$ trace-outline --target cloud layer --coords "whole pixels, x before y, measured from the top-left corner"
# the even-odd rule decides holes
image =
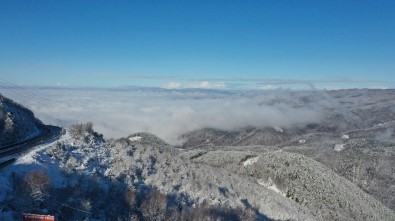
[[[205,81],[197,82],[191,82],[187,83],[177,82],[169,82],[164,85],[163,88],[168,89],[177,89],[188,88],[211,89],[227,89],[227,84],[226,84],[223,82],[211,82],[204,80]]]
[[[82,121],[93,121],[96,129],[108,138],[116,138],[123,137],[135,132],[150,132],[155,134],[172,144],[181,144],[179,138],[183,133],[204,128],[212,128],[230,130],[249,126],[258,127],[276,127],[285,128],[297,126],[303,126],[309,123],[319,122],[323,117],[323,108],[331,104],[325,99],[318,99],[314,102],[306,103],[283,91],[273,91],[269,93],[256,94],[226,93],[207,91],[174,91],[156,92],[141,90],[110,91],[100,90],[71,90],[41,89],[33,91],[45,101],[33,99],[15,94],[9,93],[10,97],[24,104],[33,110],[44,122],[63,126]]]

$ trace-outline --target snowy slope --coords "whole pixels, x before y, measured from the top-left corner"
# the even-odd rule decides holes
[[[48,211],[52,214],[62,215],[67,219],[84,219],[84,215],[78,216],[78,212],[71,214],[61,207],[67,204],[84,211],[103,211],[93,218],[102,220],[118,209],[117,216],[124,212],[122,201],[125,188],[132,188],[139,194],[144,194],[148,189],[153,187],[170,196],[176,201],[180,200],[193,208],[204,203],[214,206],[236,208],[253,208],[262,219],[287,220],[393,220],[395,216],[393,212],[351,183],[319,163],[303,156],[280,151],[269,151],[265,153],[258,153],[250,151],[211,151],[193,150],[189,151],[173,147],[151,134],[139,133],[122,139],[105,142],[102,138],[86,133],[84,139],[76,140],[66,134],[58,142],[38,147],[33,151],[21,157],[13,164],[0,171],[0,184],[3,188],[0,197],[0,218],[18,217],[9,211],[14,211],[18,214],[28,210],[35,201],[28,204],[17,200],[27,195],[19,190],[13,179],[23,183],[32,171],[43,171],[49,178],[51,187],[47,189],[47,200],[35,206],[42,212]]]
[[[69,177],[65,177],[63,172],[67,172],[79,174],[96,174],[104,177],[105,172],[107,169],[108,161],[110,154],[108,150],[101,145],[103,143],[96,143],[92,142],[91,144],[78,143],[70,137],[68,133],[62,136],[59,140],[53,143],[38,146],[31,151],[21,156],[11,165],[5,168],[1,172],[1,186],[5,189],[12,191],[13,186],[10,186],[7,180],[9,175],[13,173],[23,176],[31,171],[42,171],[48,175],[53,185],[57,186],[61,186],[74,181]],[[4,198],[7,193],[3,191],[0,200],[4,200]]]
[[[94,177],[99,185],[104,189],[108,188],[109,182],[104,175],[109,166],[110,153],[108,149],[104,147],[102,140],[97,141],[93,136],[88,136],[88,143],[80,142],[73,139],[66,132],[58,141],[48,144],[38,146],[28,153],[21,156],[11,165],[6,167],[0,171],[0,185],[2,188],[0,195],[0,211],[7,207],[7,202],[15,201],[16,189],[15,183],[12,182],[12,177],[19,177],[25,179],[29,173],[36,172],[42,172],[49,177],[51,188],[64,188],[77,185],[80,185],[81,177]],[[11,213],[6,208],[6,212],[0,213],[0,220],[4,219],[7,220]],[[21,207],[19,212],[24,212],[22,206],[18,204]]]
[[[33,113],[31,111],[24,107],[3,96],[0,93],[0,146],[11,144],[23,141],[38,135],[42,126],[42,124],[39,120],[35,118]]]
[[[155,186],[167,193],[187,194],[193,201],[235,207],[243,205],[246,201],[270,218],[280,220],[393,220],[395,215],[392,211],[361,190],[354,184],[339,176],[329,169],[317,162],[301,155],[288,153],[281,151],[272,151],[262,154],[246,151],[186,151],[163,145],[147,145],[143,138],[117,141],[111,144],[114,164],[111,169],[117,176],[124,175],[129,178],[130,185],[136,185],[142,182],[146,184]]]

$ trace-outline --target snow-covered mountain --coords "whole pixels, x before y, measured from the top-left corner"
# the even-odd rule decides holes
[[[364,192],[356,185],[338,175],[324,165],[301,155],[279,151],[264,152],[220,150],[216,151],[198,150],[185,150],[170,146],[152,134],[138,133],[122,139],[105,141],[95,133],[85,133],[81,139],[72,138],[68,133],[55,143],[42,146],[18,159],[14,164],[1,171],[0,182],[3,188],[0,200],[2,209],[2,216],[17,218],[22,212],[31,211],[54,214],[61,219],[128,220],[132,217],[143,220],[149,220],[152,215],[145,205],[152,195],[158,190],[164,197],[163,206],[156,205],[164,210],[163,220],[172,218],[187,220],[195,210],[201,211],[202,205],[209,205],[212,212],[207,216],[225,211],[229,214],[236,214],[232,219],[219,218],[223,220],[243,220],[247,217],[262,220],[393,220],[395,216],[394,212]],[[45,175],[47,182],[41,189],[32,192],[31,176],[38,177],[37,171]],[[127,206],[127,197],[131,190],[134,196],[133,207]],[[251,212],[240,215],[243,210]],[[69,208],[76,208],[85,212]]]
[[[207,151],[220,150],[230,150],[259,152],[271,150],[281,150],[301,154],[322,163],[341,176],[352,182],[364,191],[393,210],[395,210],[395,164],[395,90],[364,90],[344,90],[320,92],[315,96],[311,96],[311,92],[295,92],[293,96],[297,105],[312,104],[317,101],[317,97],[326,97],[327,106],[325,110],[326,116],[319,124],[309,124],[302,127],[282,128],[257,128],[251,127],[228,131],[209,128],[186,133],[182,138],[186,140],[182,147],[186,149],[194,149],[199,148]]]
[[[35,118],[33,112],[19,104],[16,103],[0,94],[0,147],[6,145],[15,143],[20,142],[33,137],[39,134],[42,126],[42,124],[39,120]]]
[[[246,217],[251,217],[255,220],[255,212],[262,221],[267,218],[257,210],[250,209],[243,211],[239,204],[237,208],[230,205],[213,204],[211,199],[205,196],[205,192],[197,194],[198,198],[190,195],[189,187],[183,185],[179,176],[184,174],[189,185],[197,179],[191,179],[191,169],[199,168],[183,168],[182,159],[178,157],[178,150],[166,144],[158,138],[150,134],[140,133],[130,137],[106,143],[100,136],[93,132],[84,134],[82,139],[76,139],[68,133],[56,142],[38,147],[34,150],[22,156],[13,164],[3,169],[0,173],[0,182],[2,189],[0,196],[0,219],[9,220],[20,219],[21,214],[25,212],[45,213],[54,214],[60,220],[159,220],[189,220],[194,216],[196,221],[202,219],[197,217],[218,217],[222,220],[242,220]],[[179,170],[180,174],[171,178],[161,176],[161,172]],[[182,188],[176,191],[167,191],[161,187],[165,185],[171,188],[173,184]],[[205,168],[201,173],[206,173],[210,168]],[[159,211],[151,211],[156,206]],[[201,179],[200,184],[207,183]],[[167,180],[173,178],[173,183]],[[219,192],[214,187],[213,192]],[[203,199],[206,204],[202,204]]]

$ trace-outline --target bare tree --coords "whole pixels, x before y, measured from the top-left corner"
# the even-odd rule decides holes
[[[48,188],[50,185],[50,181],[47,175],[44,173],[40,171],[34,171],[27,174],[24,179],[27,188],[26,189],[29,194],[33,199],[35,206],[39,206],[41,202],[43,202],[48,193]]]
[[[145,219],[150,220],[156,220],[160,221],[161,220],[165,220],[166,218],[167,210],[166,212],[167,204],[167,197],[158,190],[157,189],[153,189],[148,195],[146,199],[144,201],[141,206],[141,210],[143,215]]]
[[[86,134],[91,134],[94,132],[93,127],[93,123],[91,122],[86,122],[88,123],[75,124],[71,125],[69,129],[70,135],[75,139],[82,139],[85,135]]]
[[[136,194],[133,188],[129,188],[125,191],[124,196],[124,198],[127,204],[132,208],[135,206],[136,202]]]

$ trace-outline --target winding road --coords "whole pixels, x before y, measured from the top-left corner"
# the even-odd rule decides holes
[[[0,148],[0,169],[10,164],[16,160],[16,158],[11,156],[15,154],[24,152],[38,145],[49,143],[56,141],[60,137],[65,134],[65,130],[62,128],[54,126],[45,126],[42,130],[41,134],[33,138],[14,144],[8,145],[1,147]]]

